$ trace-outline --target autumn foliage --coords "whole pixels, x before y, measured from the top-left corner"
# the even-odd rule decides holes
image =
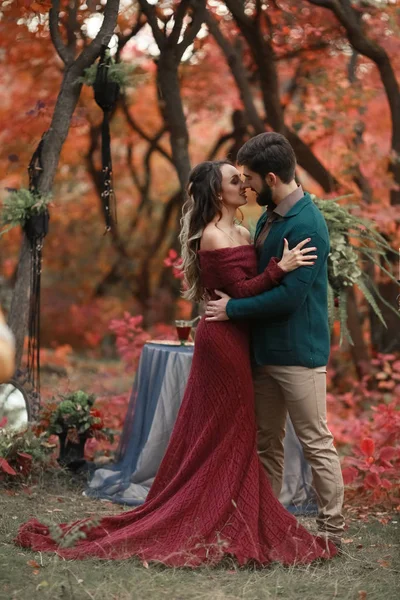
[[[330,390],[328,398],[329,424],[339,448],[343,456],[343,475],[348,488],[348,497],[351,502],[361,504],[381,504],[394,507],[400,505],[400,356],[396,354],[378,354],[371,362],[371,370],[359,381],[355,383],[354,375],[345,360],[339,365],[337,359],[331,361],[329,374]],[[335,367],[341,371],[339,381]]]
[[[110,117],[114,179],[119,225],[105,236],[100,197],[101,163],[100,127],[102,115],[89,86],[83,86],[58,167],[50,210],[50,230],[43,247],[41,333],[43,368],[69,377],[78,368],[77,351],[96,358],[122,359],[128,378],[132,379],[144,344],[148,339],[175,339],[174,318],[190,318],[193,306],[180,298],[182,280],[177,235],[183,198],[180,181],[191,166],[205,159],[229,157],[234,161],[238,147],[256,133],[275,129],[284,132],[294,144],[299,163],[297,175],[304,188],[324,198],[344,194],[359,216],[369,217],[396,251],[400,244],[399,180],[400,128],[393,107],[399,106],[398,74],[400,67],[399,1],[326,3],[348,7],[357,36],[351,36],[342,18],[312,0],[268,2],[208,1],[207,20],[176,66],[177,87],[160,93],[160,64],[170,64],[179,43],[190,30],[191,15],[185,12],[181,34],[169,38],[182,0],[153,4],[153,28],[140,10],[146,0],[121,4],[113,47],[115,59],[134,67],[134,75]],[[377,353],[376,326],[355,290],[351,325],[358,331],[355,349],[333,347],[329,369],[329,420],[342,455],[349,500],[399,506],[400,436],[400,354]],[[54,113],[65,67],[51,40],[48,13],[52,3],[47,0],[14,0],[2,3],[0,10],[0,173],[0,206],[11,190],[27,186],[27,165]],[[104,3],[82,2],[74,14],[69,1],[61,0],[59,26],[61,40],[79,53],[97,32]],[[16,228],[0,237],[0,302],[7,312],[10,306],[21,246],[21,231]],[[125,390],[97,394],[104,426],[120,432],[129,396]],[[117,445],[91,438],[87,444],[88,457],[112,453]],[[260,212],[249,192],[249,202],[245,209],[245,224],[252,228]],[[388,285],[384,273],[365,263],[377,285]],[[156,42],[154,22],[170,41],[164,48]],[[353,370],[361,354],[369,367],[367,373]],[[387,288],[386,302],[394,304],[397,290]],[[389,328],[389,346],[395,342],[397,323]],[[181,158],[172,149],[181,142]],[[390,71],[395,74],[389,83],[383,79]],[[0,457],[0,471],[9,468]],[[44,395],[50,398],[54,390],[44,389]]]

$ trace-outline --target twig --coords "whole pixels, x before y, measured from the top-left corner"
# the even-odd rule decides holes
[[[66,66],[70,65],[73,61],[73,55],[64,43],[61,37],[60,32],[58,26],[60,6],[59,0],[53,0],[52,7],[49,12],[49,26],[51,38],[54,46],[59,56]]]

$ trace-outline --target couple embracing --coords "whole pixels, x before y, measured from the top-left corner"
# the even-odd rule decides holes
[[[224,161],[202,163],[193,169],[188,186],[188,197],[183,210],[181,241],[187,298],[198,301],[208,298],[205,314],[198,327],[192,367],[187,387],[169,445],[145,503],[139,508],[102,519],[96,527],[82,527],[86,535],[74,548],[59,548],[46,526],[33,519],[20,528],[17,543],[35,550],[54,551],[66,558],[127,558],[133,556],[174,566],[195,566],[219,563],[227,554],[242,564],[253,562],[264,566],[276,560],[284,564],[304,564],[337,554],[344,525],[342,511],[343,485],[339,461],[326,420],[326,370],[330,341],[327,312],[327,265],[329,238],[325,220],[308,195],[295,182],[296,157],[288,141],[281,134],[265,133],[252,138],[239,151],[238,162],[243,168],[244,182],[234,165]],[[318,505],[318,535],[311,535],[277,500],[282,482],[284,433],[287,411],[312,470]],[[258,221],[254,246],[246,229],[234,223],[237,209],[246,203],[245,187],[255,190],[258,203],[267,209]]]

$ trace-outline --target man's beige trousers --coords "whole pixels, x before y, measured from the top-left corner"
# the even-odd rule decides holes
[[[257,439],[259,455],[271,482],[274,493],[278,498],[282,484],[284,457],[284,441],[286,416],[288,411],[297,436],[303,448],[305,457],[312,469],[314,487],[317,496],[318,510],[317,524],[319,530],[333,536],[339,536],[343,533],[344,521],[342,514],[343,494],[343,482],[339,458],[333,442],[333,437],[327,426],[326,407],[326,367],[309,368],[298,366],[267,365],[254,367],[253,376],[255,391],[255,406],[258,430]]]

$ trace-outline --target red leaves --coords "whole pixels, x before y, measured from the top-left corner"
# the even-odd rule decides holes
[[[17,452],[16,459],[16,463],[19,471],[21,475],[26,476],[30,473],[32,465],[32,461],[33,459],[31,455],[26,453],[21,452]]]
[[[28,454],[20,452],[17,452],[12,464],[15,464],[16,469],[15,470],[6,459],[0,456],[0,474],[7,475],[14,477],[20,475],[24,476],[28,475],[31,469],[32,461],[32,456]]]
[[[393,465],[389,465],[388,461],[392,460],[393,458],[396,454],[396,450],[392,447],[388,446],[381,449],[379,456],[380,460],[385,462],[387,463],[390,468]]]
[[[343,479],[345,485],[348,485],[352,483],[357,479],[358,475],[358,470],[354,467],[343,467],[342,471]]]
[[[391,489],[393,487],[391,482],[387,479],[381,479],[380,485],[387,490]]]
[[[91,429],[95,430],[99,430],[103,429],[104,425],[104,422],[102,412],[97,409],[91,409],[90,411],[90,415],[96,419],[96,423],[95,421],[91,426]]]
[[[182,258],[178,256],[177,252],[173,249],[170,249],[167,258],[163,262],[165,266],[172,268],[173,276],[177,279],[183,279],[184,275],[180,267],[182,264]]]
[[[132,316],[127,310],[124,314],[123,319],[115,319],[110,322],[109,328],[116,336],[116,345],[119,353],[126,366],[128,372],[133,372],[137,367],[142,349],[145,343],[151,339],[176,339],[176,332],[174,328],[165,324],[155,324],[150,331],[142,329],[143,315]]]
[[[374,441],[370,438],[364,438],[360,445],[360,448],[363,454],[368,457],[372,456],[375,450],[375,446]]]
[[[371,472],[366,475],[366,476],[364,480],[364,486],[371,489],[375,489],[375,488],[380,486],[381,482],[381,480],[378,474]]]
[[[377,354],[370,362],[361,379],[355,381],[353,371],[336,360],[331,363],[328,371],[330,390],[328,397],[329,421],[337,444],[345,448],[345,456],[343,460],[343,476],[345,484],[348,488],[346,492],[348,501],[354,506],[363,505],[380,505],[391,509],[400,503],[400,489],[398,483],[398,474],[400,470],[400,389],[393,385],[399,375],[400,363],[399,354]]]
[[[396,473],[393,465],[390,461],[397,456],[397,451],[394,447],[386,446],[377,451],[375,442],[370,436],[362,440],[358,448],[354,447],[354,452],[362,456],[362,458],[346,457],[345,461],[352,465],[343,468],[343,478],[346,485],[352,484],[361,479],[363,489],[369,491],[373,491],[372,498],[376,501],[384,494],[393,489],[393,483],[386,477],[380,477],[384,473],[389,476]]]
[[[358,475],[359,471],[354,467],[350,466],[342,468],[342,473],[345,486],[346,485],[352,484],[356,479]]]
[[[125,363],[127,367],[127,371],[131,372],[135,370],[138,364],[141,351],[144,345],[152,336],[142,328],[143,315],[131,316],[129,312],[125,311],[123,319],[115,319],[110,322],[109,328],[116,336],[116,344],[118,352]]]
[[[17,475],[16,471],[13,469],[6,459],[0,457],[0,473],[1,471],[4,473],[8,475],[14,476]]]

